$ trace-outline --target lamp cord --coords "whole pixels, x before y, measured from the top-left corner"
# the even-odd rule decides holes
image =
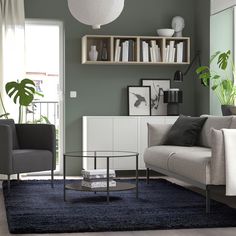
[[[196,51],[196,53],[193,59],[187,69],[183,75],[185,75],[183,76],[187,75],[192,66],[197,58],[198,58],[198,62],[200,67],[201,65],[200,50]]]

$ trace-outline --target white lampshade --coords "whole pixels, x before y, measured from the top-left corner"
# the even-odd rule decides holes
[[[83,23],[88,25],[92,25],[93,29],[98,29],[103,25],[107,24],[115,20],[121,13],[124,7],[124,0],[68,0],[68,6],[71,13],[77,20]]]

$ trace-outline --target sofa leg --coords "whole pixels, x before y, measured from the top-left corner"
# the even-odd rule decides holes
[[[150,169],[148,167],[146,170],[146,183],[149,184],[150,173]]]
[[[206,186],[206,212],[207,214],[210,213],[210,186]]]
[[[51,173],[51,187],[54,188],[54,172],[52,168]]]
[[[8,181],[7,179],[8,185],[8,193],[10,193],[10,174],[8,174]]]

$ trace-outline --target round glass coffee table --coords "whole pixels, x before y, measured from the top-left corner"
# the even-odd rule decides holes
[[[119,191],[125,191],[129,190],[136,189],[136,198],[138,198],[138,159],[139,153],[135,152],[125,151],[77,151],[75,152],[70,152],[64,153],[63,158],[63,169],[64,191],[64,201],[66,201],[66,190],[86,191],[89,192],[106,192],[107,194],[107,202],[109,202],[109,200],[110,192]],[[94,161],[94,169],[97,169],[97,163],[98,159],[106,159],[106,164],[107,162],[106,169],[106,180],[107,182],[106,187],[96,188],[88,188],[81,185],[81,182],[66,184],[66,163],[68,158],[92,158]],[[136,159],[136,182],[137,183],[133,184],[126,182],[116,182],[116,186],[114,187],[110,187],[109,184],[110,178],[109,180],[110,159],[115,158],[127,158],[129,157],[135,157]]]

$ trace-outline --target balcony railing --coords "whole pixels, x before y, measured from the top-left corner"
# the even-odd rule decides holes
[[[54,124],[57,128],[59,125],[59,103],[55,101],[33,101],[26,111],[26,122],[31,123],[47,123]]]

